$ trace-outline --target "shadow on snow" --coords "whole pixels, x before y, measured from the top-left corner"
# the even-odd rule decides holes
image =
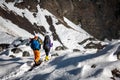
[[[114,45],[109,45],[104,49],[95,54],[90,54],[76,57],[73,57],[65,60],[61,60],[65,57],[63,56],[57,58],[51,62],[49,63],[52,65],[56,65],[56,69],[58,69],[66,67],[70,65],[73,65],[74,66],[78,64],[78,62],[80,62],[90,59],[95,58],[102,55],[106,54],[108,51],[114,47]]]

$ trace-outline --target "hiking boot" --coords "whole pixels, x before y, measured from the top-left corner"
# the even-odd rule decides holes
[[[49,56],[46,56],[45,59],[45,61],[48,61],[49,60]]]
[[[40,59],[38,62],[35,62],[35,66],[39,66],[42,62]]]

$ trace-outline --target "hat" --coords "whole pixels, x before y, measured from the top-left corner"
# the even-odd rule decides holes
[[[34,39],[37,39],[38,37],[39,36],[34,36]]]

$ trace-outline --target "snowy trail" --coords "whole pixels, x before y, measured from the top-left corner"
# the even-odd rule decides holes
[[[31,71],[28,71],[32,66],[34,63],[34,61],[28,61],[24,63],[18,67],[16,68],[12,71],[8,73],[0,79],[1,80],[13,80],[20,77],[25,75],[29,73],[33,73],[38,70],[41,69],[42,69],[41,72],[48,73],[49,67],[47,71],[47,67],[50,66],[49,63],[49,62],[52,60],[48,60],[50,61],[44,62],[46,61],[42,62],[42,64],[35,68]],[[53,58],[54,58],[54,57],[53,56]],[[52,67],[51,66],[51,68],[52,68]]]
[[[2,78],[2,80],[8,80],[12,78],[21,76],[22,75],[31,68],[32,64],[33,64],[32,61],[28,61],[30,62],[27,62],[23,64],[19,67],[18,67],[14,70],[12,71],[14,72],[9,72],[11,73],[7,75]]]
[[[120,64],[119,60],[116,60],[114,54],[120,47],[120,43],[118,42],[111,44],[100,52],[92,54],[84,53],[83,55],[82,52],[77,52],[75,53],[67,51],[61,51],[57,53],[60,54],[58,57],[52,57],[51,61],[45,62],[38,67],[36,68],[38,69],[33,69],[33,70],[29,72],[25,72],[29,69],[29,65],[26,64],[28,63],[25,63],[22,65],[17,69],[9,74],[4,76],[2,79],[3,80],[36,80],[42,79],[43,80],[87,80],[88,77],[88,80],[102,80],[107,79],[105,80],[110,80],[110,77],[112,77],[111,69],[112,71],[115,68],[120,68],[118,65],[120,65]],[[89,54],[90,55],[95,55],[90,58]]]

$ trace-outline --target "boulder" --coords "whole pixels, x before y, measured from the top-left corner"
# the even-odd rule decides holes
[[[58,48],[57,46],[55,50],[57,51],[64,50],[64,47],[60,46],[58,46]]]
[[[120,52],[117,52],[117,59],[119,59],[120,61]]]
[[[13,55],[8,56],[14,58],[16,57]]]
[[[80,50],[78,49],[73,49],[73,52],[80,52]]]
[[[0,52],[3,51],[3,50],[8,48],[9,44],[0,44]]]
[[[21,52],[23,51],[19,48],[13,48],[11,51],[16,54],[20,52]]]
[[[120,70],[119,70],[115,68],[114,70],[113,68],[112,72],[111,70],[113,77],[117,77],[120,78]]]
[[[24,51],[22,56],[25,57],[31,56],[30,55],[30,53],[28,51]]]

